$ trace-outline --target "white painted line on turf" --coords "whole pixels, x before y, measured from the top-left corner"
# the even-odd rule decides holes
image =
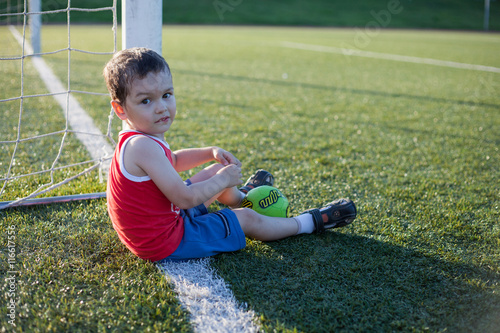
[[[175,290],[181,303],[191,313],[191,323],[193,324],[195,332],[259,332],[260,329],[257,324],[256,317],[253,311],[245,309],[246,305],[238,304],[229,288],[227,286],[223,279],[219,277],[209,264],[210,259],[206,258],[205,259],[193,260],[186,262],[175,262],[165,263],[160,266],[162,270],[174,285]]]
[[[431,65],[454,68],[489,72],[500,73],[500,68],[495,67],[471,64],[440,60],[434,59],[400,55],[394,54],[383,53],[344,48],[298,43],[285,41],[281,43],[282,47],[319,52],[341,54],[347,56],[355,56],[396,61]]]
[[[33,56],[31,60],[48,90],[56,100],[63,110],[67,110],[67,112],[63,112],[76,136],[82,143],[90,154],[93,160],[97,160],[112,156],[114,149],[107,141],[100,130],[95,125],[93,120],[79,104],[77,100],[68,92],[59,79],[53,72],[41,57]],[[26,55],[33,54],[33,50],[27,41],[23,41],[23,37],[13,26],[9,26],[10,31],[18,42],[24,49]],[[103,171],[107,174],[111,160],[107,159],[103,161]]]

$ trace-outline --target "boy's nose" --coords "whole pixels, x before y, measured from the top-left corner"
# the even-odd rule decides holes
[[[168,111],[168,106],[167,102],[162,101],[159,103],[158,104],[156,108],[156,112],[158,113],[162,113]]]

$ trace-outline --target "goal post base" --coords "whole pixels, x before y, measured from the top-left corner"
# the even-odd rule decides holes
[[[31,199],[10,201],[0,202],[0,210],[16,207],[25,206],[41,205],[57,203],[65,203],[69,202],[87,200],[105,198],[106,196],[106,192],[100,192],[96,193],[93,193],[63,196],[58,196],[42,198]]]

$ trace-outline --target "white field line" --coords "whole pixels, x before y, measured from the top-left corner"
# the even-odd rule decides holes
[[[193,260],[185,262],[178,262],[164,263],[160,267],[172,283],[181,303],[191,313],[191,322],[194,328],[195,332],[226,332],[230,333],[237,332],[259,332],[260,330],[257,324],[256,317],[253,311],[245,309],[246,305],[241,305],[235,300],[234,296],[222,278],[221,279],[210,266],[210,259],[206,258],[205,259]]]
[[[95,125],[93,120],[79,104],[75,98],[68,93],[68,89],[64,87],[60,80],[53,72],[41,57],[34,56],[30,59],[50,93],[55,93],[54,97],[63,110],[67,110],[67,112],[63,112],[71,128],[76,132],[76,136],[82,143],[90,154],[93,160],[98,160],[112,156],[114,149],[108,142],[100,130]],[[23,37],[13,26],[9,26],[10,31],[21,46],[23,48]],[[33,50],[27,41],[24,41],[25,55],[33,54]],[[111,160],[107,159],[102,162],[103,171],[107,174]]]
[[[319,52],[328,53],[341,54],[347,56],[355,56],[396,61],[430,65],[463,69],[489,72],[500,73],[500,68],[495,67],[471,64],[425,58],[392,54],[366,51],[355,49],[342,48],[318,45],[298,43],[285,41],[280,43],[281,47]]]
[[[210,266],[208,258],[189,262],[165,264],[161,267],[167,278],[174,284],[176,292],[180,301],[191,314],[191,321],[196,332],[259,332],[254,313],[244,309],[244,305],[238,304],[229,288]],[[91,137],[83,135],[77,137],[82,141],[93,158],[100,159],[103,155],[98,153],[104,151],[104,155],[112,155],[113,149],[103,138],[102,134],[95,126],[93,121],[79,105],[75,99],[70,96],[68,121],[74,130],[80,132],[92,133]],[[33,62],[45,84],[51,93],[57,93],[67,91],[59,80],[40,57],[31,57]],[[66,94],[54,96],[62,108],[66,110]],[[22,47],[23,38],[16,29],[10,26],[10,30]],[[25,42],[25,50],[28,55],[33,53],[31,47]]]

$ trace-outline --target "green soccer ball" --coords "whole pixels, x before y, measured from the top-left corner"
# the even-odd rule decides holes
[[[290,212],[289,201],[278,189],[271,186],[263,185],[250,190],[242,201],[242,207],[250,208],[263,215],[274,217],[290,217]]]

